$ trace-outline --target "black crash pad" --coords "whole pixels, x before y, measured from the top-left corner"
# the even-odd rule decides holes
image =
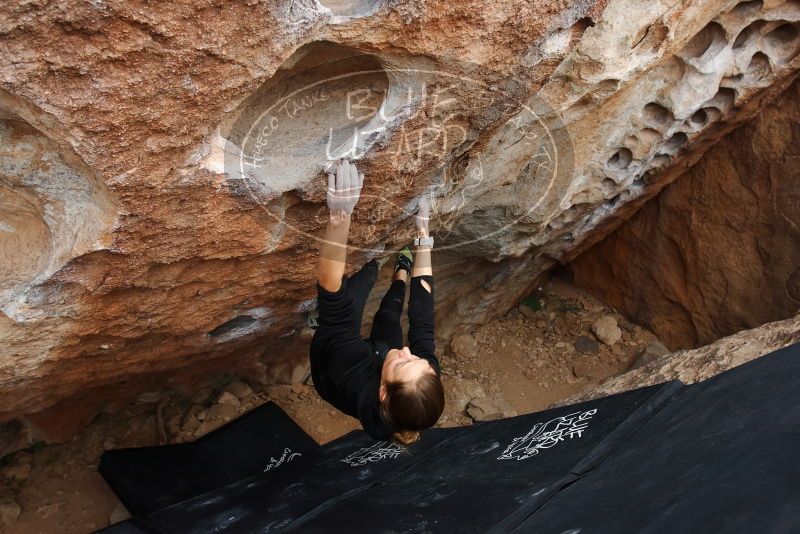
[[[309,452],[294,460],[105,530],[115,534],[146,532],[525,532],[794,532],[800,530],[800,378],[800,345],[795,345],[687,388],[678,382],[644,388],[576,405],[462,428],[433,429],[424,433],[422,441],[405,450],[387,442],[373,442],[360,430]]]
[[[800,532],[800,345],[794,345],[684,389],[681,395],[650,420],[619,450],[577,483],[563,490],[520,525],[518,531],[544,533],[579,532]]]
[[[270,401],[192,443],[113,450],[104,452],[99,467],[99,472],[133,516],[146,516],[158,510],[258,473],[273,469],[276,465],[292,461],[317,448],[318,444],[275,404]]]

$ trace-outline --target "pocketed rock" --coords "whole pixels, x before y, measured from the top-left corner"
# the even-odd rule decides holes
[[[482,397],[480,398],[472,399],[467,406],[467,414],[476,422],[487,421],[516,416],[517,412],[508,402],[501,398]]]
[[[648,343],[641,352],[629,369],[632,370],[650,364],[663,356],[670,353],[670,350],[659,341],[655,340]]]
[[[617,323],[616,319],[612,316],[606,315],[596,321],[592,325],[592,331],[599,340],[605,344],[611,346],[618,342],[622,337],[622,332]]]

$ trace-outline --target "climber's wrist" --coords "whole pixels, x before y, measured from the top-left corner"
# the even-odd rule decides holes
[[[345,224],[349,224],[351,217],[351,213],[343,210],[331,209],[329,212],[329,223],[335,225]]]

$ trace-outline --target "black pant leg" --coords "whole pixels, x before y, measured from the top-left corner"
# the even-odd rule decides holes
[[[391,286],[384,296],[382,300],[379,308],[375,315],[370,336],[373,343],[381,341],[385,343],[389,349],[403,347],[403,333],[400,321],[404,305],[406,284],[403,280],[392,281]]]
[[[359,319],[359,325],[363,316],[365,306],[371,291],[377,279],[378,273],[378,264],[374,259],[364,265],[357,273],[348,278],[347,283],[347,289],[353,300],[355,308],[356,315]]]

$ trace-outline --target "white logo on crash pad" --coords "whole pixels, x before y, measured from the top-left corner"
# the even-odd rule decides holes
[[[361,448],[346,457],[341,461],[351,466],[361,466],[370,463],[374,463],[388,458],[393,459],[397,458],[403,451],[398,444],[386,441],[380,441],[369,447]]]
[[[267,472],[278,467],[283,464],[291,461],[297,457],[303,454],[292,452],[290,448],[285,448],[284,452],[277,460],[273,457],[270,457],[269,462],[264,469],[263,472]]]
[[[545,423],[538,423],[524,436],[514,438],[512,442],[498,458],[498,460],[506,460],[510,459],[523,460],[527,459],[538,454],[540,450],[548,449],[568,438],[581,438],[584,430],[588,429],[588,422],[598,410],[594,409],[584,412],[576,412],[550,420]]]

